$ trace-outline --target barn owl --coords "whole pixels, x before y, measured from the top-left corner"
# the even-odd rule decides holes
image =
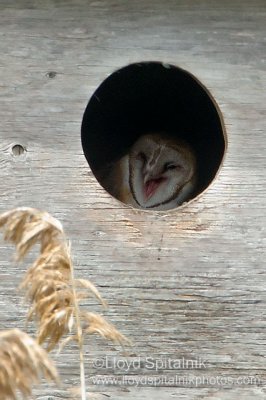
[[[134,143],[127,154],[121,158],[111,166],[110,165],[103,170],[96,173],[96,176],[106,190],[115,197],[124,203],[129,204],[135,207],[150,210],[167,210],[176,207],[189,199],[195,189],[196,181],[196,158],[192,149],[185,141],[166,136],[158,133],[150,133],[142,136]]]

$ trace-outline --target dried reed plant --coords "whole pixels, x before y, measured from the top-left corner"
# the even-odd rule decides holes
[[[27,319],[35,319],[38,327],[37,340],[39,344],[46,342],[48,351],[52,350],[59,342],[62,336],[71,332],[75,328],[75,334],[64,340],[61,346],[62,347],[71,340],[76,340],[79,346],[80,354],[80,367],[82,400],[86,399],[84,362],[83,347],[84,335],[96,333],[107,339],[123,344],[130,343],[114,326],[110,324],[100,315],[88,312],[80,312],[79,303],[85,297],[92,294],[103,306],[107,306],[97,289],[89,280],[75,279],[69,244],[66,239],[62,226],[59,221],[46,212],[31,208],[18,208],[0,215],[0,225],[4,230],[4,239],[15,244],[17,252],[17,259],[22,260],[34,244],[40,242],[40,255],[28,270],[20,287],[25,290],[26,296],[30,301],[31,305]]]
[[[12,330],[0,332],[0,386],[1,400],[16,400],[18,391],[25,398],[31,396],[33,384],[39,383],[43,375],[48,380],[59,382],[57,371],[53,363],[48,357],[46,351],[42,348],[28,335],[18,329],[14,329]]]
[[[11,210],[0,215],[0,228],[5,226],[4,240],[12,242],[16,245],[17,259],[21,261],[35,243],[39,242],[42,244],[42,252],[45,250],[46,246],[58,240],[63,233],[63,229],[60,222],[49,214],[33,208],[22,207]]]

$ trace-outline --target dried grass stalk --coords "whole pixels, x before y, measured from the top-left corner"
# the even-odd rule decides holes
[[[113,324],[109,323],[105,318],[98,314],[90,312],[82,312],[80,316],[82,323],[82,330],[83,336],[88,335],[94,334],[98,334],[105,339],[110,340],[119,344],[122,346],[127,345],[131,345],[131,341],[123,335],[115,328]],[[60,347],[60,351],[67,344],[72,341],[76,341],[79,342],[79,339],[77,335],[73,335],[66,338],[62,343]]]
[[[30,319],[34,317],[38,325],[37,340],[39,344],[46,342],[49,351],[55,347],[63,336],[71,331],[74,325],[77,331],[71,338],[66,340],[65,343],[74,338],[79,341],[82,399],[86,399],[83,346],[84,334],[98,333],[105,338],[122,344],[130,342],[101,316],[93,313],[80,313],[79,302],[85,296],[84,289],[88,289],[86,295],[91,294],[95,297],[105,306],[106,304],[97,289],[90,281],[82,279],[75,280],[69,244],[67,244],[64,232],[61,223],[47,213],[31,208],[19,208],[0,215],[0,228],[3,227],[5,240],[11,241],[16,245],[17,259],[21,260],[35,243],[40,242],[41,246],[39,257],[28,270],[21,286],[26,292],[26,296],[31,302],[28,318]]]
[[[0,228],[5,226],[4,239],[13,243],[16,245],[17,257],[18,260],[23,259],[26,254],[35,243],[41,242],[43,248],[45,248],[47,244],[51,243],[55,240],[58,240],[59,236],[63,234],[63,229],[61,223],[46,212],[42,212],[39,210],[33,208],[21,207],[7,212],[0,215]]]
[[[39,345],[47,341],[47,350],[51,351],[64,335],[70,332],[73,326],[75,309],[75,301],[79,302],[85,295],[84,291],[80,294],[78,290],[73,290],[72,276],[71,273],[72,263],[69,246],[67,244],[63,229],[61,223],[47,213],[36,209],[23,207],[12,210],[0,215],[0,225],[4,230],[4,239],[10,241],[16,245],[17,255],[18,260],[22,260],[32,246],[38,242],[41,244],[40,255],[34,263],[28,270],[24,278],[20,287],[24,289],[27,297],[30,301],[31,305],[28,316],[28,319],[35,317],[38,325],[38,334],[37,338]],[[86,296],[90,293],[94,296],[104,305],[106,304],[95,286],[88,280],[80,279],[76,281],[76,286],[87,289]]]
[[[131,344],[131,342],[123,335],[110,323],[105,320],[101,315],[90,312],[83,312],[82,315],[82,320],[84,324],[83,329],[84,334],[94,334],[94,333],[98,334],[104,338],[111,341],[116,342],[123,346],[125,344]]]
[[[39,383],[43,375],[47,380],[51,380],[59,383],[57,371],[52,362],[48,357],[47,353],[30,337],[25,333],[16,328],[12,330],[0,332],[0,386],[1,400],[8,400],[6,399],[16,400],[18,391],[22,394],[25,399],[31,396],[33,384]]]
[[[73,291],[69,284],[70,278],[70,258],[65,244],[55,242],[46,246],[45,250],[28,270],[21,284],[21,288],[25,289],[26,297],[31,301],[31,307],[29,312],[28,319],[35,317],[39,328],[37,338],[39,345],[46,341],[48,344],[47,350],[49,351],[55,347],[63,335],[71,331],[73,324]]]

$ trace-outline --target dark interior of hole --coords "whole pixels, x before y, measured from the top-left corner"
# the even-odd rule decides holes
[[[177,67],[165,65],[157,62],[144,62],[146,63],[133,64],[116,71],[105,80],[96,91],[90,100],[83,116],[82,129],[82,144],[85,156],[93,172],[97,171],[98,168],[119,158],[126,153],[137,138],[141,135],[148,132],[164,132],[183,138],[190,143],[196,152],[198,164],[198,181],[197,194],[206,188],[214,177],[220,165],[225,149],[225,143],[221,120],[218,112],[212,100],[204,88],[187,72]]]

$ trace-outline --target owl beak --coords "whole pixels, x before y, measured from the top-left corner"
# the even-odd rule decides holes
[[[161,183],[168,179],[162,176],[159,176],[159,177],[148,179],[144,179],[144,193],[145,201],[148,201],[154,194],[157,190]]]

